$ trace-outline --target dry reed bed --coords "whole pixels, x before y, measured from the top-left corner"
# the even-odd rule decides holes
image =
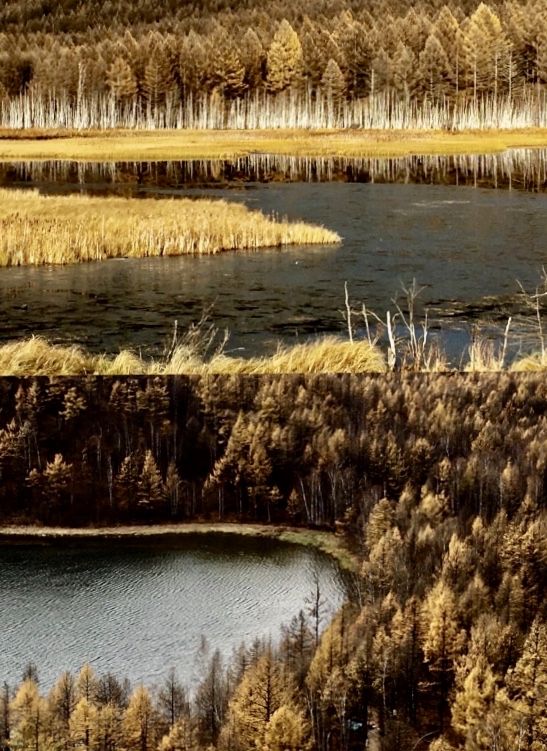
[[[54,264],[99,260],[108,258],[215,254],[229,250],[251,250],[295,244],[319,244],[336,243],[341,239],[337,234],[322,227],[296,222],[279,221],[242,205],[218,200],[196,199],[136,199],[116,197],[64,196],[44,196],[35,191],[0,189],[0,266]]]
[[[146,360],[130,351],[125,350],[114,356],[92,354],[76,346],[66,346],[51,344],[40,336],[0,345],[0,376],[69,375],[97,374],[102,375],[209,375],[220,374],[243,375],[286,373],[304,373],[385,372],[385,362],[381,351],[365,342],[354,344],[331,337],[291,347],[280,347],[273,356],[246,359],[231,357],[221,354],[205,362],[189,346],[177,346],[168,360]]]
[[[147,360],[126,349],[117,355],[94,355],[78,347],[52,344],[40,336],[0,345],[0,376],[111,375],[218,375],[304,374],[339,373],[385,373],[387,369],[385,357],[380,348],[363,341],[351,343],[331,336],[290,347],[279,347],[276,353],[270,356],[243,359],[220,354],[205,362],[190,346],[178,346],[167,360]],[[547,357],[537,354],[524,357],[507,368],[496,358],[475,358],[464,366],[464,372],[497,372],[508,369],[514,372],[547,370]],[[420,369],[424,372],[445,372],[451,370],[442,359]]]

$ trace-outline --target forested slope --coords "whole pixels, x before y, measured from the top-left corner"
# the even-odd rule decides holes
[[[193,751],[208,747],[244,751],[252,748],[333,751],[362,748],[368,736],[370,746],[387,751],[431,744],[434,751],[543,751],[547,742],[547,644],[545,583],[547,572],[546,472],[547,468],[547,386],[543,375],[427,376],[122,379],[5,379],[1,381],[0,484],[2,521],[70,523],[203,518],[274,521],[335,526],[361,560],[351,601],[340,611],[317,642],[317,630],[325,624],[320,592],[284,631],[279,645],[255,643],[238,650],[227,670],[216,652],[206,657],[196,695],[190,700],[171,677],[158,695],[149,687],[124,688],[122,676],[62,676],[50,696],[40,696],[31,670],[17,691],[6,690],[0,715],[0,734],[10,727],[9,749],[29,749],[29,738],[39,738],[42,750],[73,742],[76,748]]]

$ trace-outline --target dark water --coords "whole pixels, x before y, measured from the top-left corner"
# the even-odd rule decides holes
[[[32,185],[49,191],[55,185],[57,190],[76,185],[87,190],[129,193],[135,194],[149,189],[206,186],[235,186],[255,183],[284,182],[311,182],[410,183],[446,184],[541,191],[547,189],[547,149],[513,149],[498,154],[442,156],[414,156],[391,158],[366,158],[298,157],[258,154],[233,160],[205,160],[150,162],[89,163],[62,161],[36,161],[13,163],[0,163],[0,185],[9,186]]]
[[[63,670],[77,671],[87,659],[99,674],[110,671],[133,682],[144,681],[149,685],[161,682],[170,667],[175,667],[182,682],[191,683],[197,675],[196,656],[204,633],[212,649],[219,647],[226,658],[243,640],[249,643],[257,636],[279,637],[279,627],[298,613],[315,586],[313,577],[318,574],[322,596],[326,600],[325,619],[337,609],[344,598],[344,583],[334,563],[324,555],[296,546],[246,538],[207,536],[187,536],[169,544],[124,545],[79,544],[47,547],[0,546],[0,681],[18,682],[27,662],[35,661],[42,685],[49,686]]]
[[[426,287],[421,298],[437,328],[457,347],[464,344],[474,323],[503,325],[508,314],[524,312],[518,298],[518,281],[533,288],[547,259],[547,194],[540,191],[545,179],[545,153],[528,151],[490,157],[425,158],[410,160],[367,160],[367,165],[331,160],[295,160],[236,163],[167,163],[156,165],[27,165],[4,168],[4,182],[41,186],[42,190],[124,191],[127,187],[138,195],[209,195],[241,202],[267,212],[326,225],[340,233],[344,241],[338,246],[301,247],[245,253],[228,253],[218,257],[123,260],[57,267],[0,270],[0,340],[36,333],[58,341],[78,342],[95,351],[115,351],[128,346],[158,353],[168,338],[176,319],[182,328],[199,318],[203,310],[211,306],[215,325],[231,332],[228,348],[246,355],[273,350],[278,340],[290,343],[324,333],[343,333],[344,284],[347,280],[352,301],[359,309],[362,302],[380,314],[389,308],[402,283],[409,284],[413,278]],[[482,184],[529,187],[523,191],[478,187]],[[364,181],[342,181],[336,177],[352,171]],[[211,184],[213,174],[224,187],[202,188],[188,186]],[[271,174],[301,182],[276,182]],[[266,181],[246,183],[241,174]],[[458,185],[447,184],[456,173]],[[375,183],[365,179],[374,171]]]

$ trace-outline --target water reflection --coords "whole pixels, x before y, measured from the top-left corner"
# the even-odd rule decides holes
[[[63,161],[40,161],[0,163],[0,186],[56,184],[60,188],[63,183],[83,187],[87,190],[108,189],[131,193],[148,187],[171,188],[186,186],[237,186],[255,183],[280,182],[307,182],[416,183],[459,185],[541,191],[547,189],[547,149],[528,149],[512,149],[498,154],[440,156],[412,156],[396,158],[368,158],[295,157],[260,154],[232,160],[195,160],[179,161],[94,163]]]
[[[79,343],[94,351],[116,352],[127,346],[155,356],[161,353],[176,319],[182,329],[200,318],[204,309],[213,306],[212,318],[219,328],[231,331],[229,350],[245,356],[272,352],[279,340],[289,344],[326,333],[344,334],[343,308],[344,283],[348,282],[353,301],[384,314],[401,282],[410,283],[413,278],[428,287],[423,296],[434,328],[457,362],[477,322],[495,332],[505,326],[508,316],[529,315],[518,296],[517,279],[531,290],[547,260],[547,150],[520,149],[491,155],[389,159],[313,159],[257,155],[233,161],[207,161],[122,164],[93,164],[65,162],[32,162],[0,166],[0,183],[33,186],[45,191],[119,192],[138,195],[211,196],[240,202],[269,213],[326,225],[344,237],[340,246],[230,253],[215,257],[147,258],[54,267],[0,269],[0,341],[41,333],[54,341]],[[491,186],[520,188],[516,190],[488,190]]]

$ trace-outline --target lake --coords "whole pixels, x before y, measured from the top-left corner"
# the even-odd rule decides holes
[[[0,545],[0,601],[10,606],[0,608],[0,681],[17,684],[28,661],[37,664],[41,686],[50,686],[63,670],[76,671],[88,660],[98,673],[112,672],[133,682],[160,683],[172,666],[185,684],[192,684],[196,677],[196,657],[203,634],[213,650],[218,647],[226,658],[243,640],[249,645],[256,636],[278,639],[280,626],[299,613],[314,589],[317,575],[325,603],[324,624],[343,601],[346,593],[343,576],[334,561],[315,550],[271,540],[228,535],[190,534],[160,541],[58,542],[53,545]]]
[[[341,245],[304,247],[223,254],[217,257],[118,260],[61,267],[0,269],[0,340],[40,333],[54,340],[80,343],[93,351],[115,352],[129,346],[155,355],[162,351],[176,320],[183,329],[208,309],[216,326],[231,331],[227,350],[246,356],[273,351],[278,341],[292,343],[326,333],[344,334],[344,284],[347,280],[352,303],[359,309],[362,302],[380,315],[393,306],[391,299],[415,278],[425,288],[420,302],[428,308],[433,327],[455,352],[462,349],[474,324],[502,329],[508,316],[527,314],[518,296],[518,282],[533,289],[547,260],[547,160],[545,151],[522,150],[498,155],[467,157],[415,157],[405,160],[320,160],[259,157],[231,162],[197,162],[115,165],[77,165],[70,163],[35,163],[0,166],[0,185],[33,186],[45,192],[76,191],[151,196],[213,196],[243,203],[266,212],[325,225],[343,236]]]

